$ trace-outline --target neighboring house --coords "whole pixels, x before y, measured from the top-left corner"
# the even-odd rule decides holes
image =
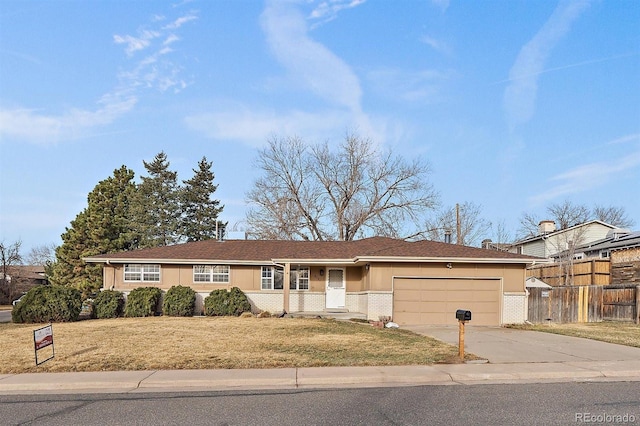
[[[584,244],[576,248],[576,254],[582,255],[586,259],[596,258],[601,259],[611,259],[611,252],[636,248],[640,248],[640,231],[636,232],[632,232],[628,230],[620,229],[615,229],[608,232],[605,238],[592,242],[588,244]]]
[[[47,284],[48,282],[45,272],[45,267],[42,265],[12,265],[7,267],[7,272],[6,277],[0,271],[0,291],[2,294],[2,298],[10,302],[15,299],[21,296],[34,286]]]
[[[610,264],[611,284],[626,284],[635,283],[640,284],[640,231],[633,232],[619,229],[610,232],[605,239],[597,241],[591,244],[579,248],[578,250],[582,255],[588,259],[605,259],[610,260]]]
[[[509,249],[509,252],[538,257],[549,258],[557,258],[569,250],[575,250],[575,247],[580,247],[605,238],[608,232],[619,228],[598,220],[594,220],[575,225],[561,230],[556,230],[554,221],[544,221],[540,222],[538,235],[514,242]]]
[[[392,317],[398,324],[456,324],[455,311],[461,309],[472,310],[472,325],[499,325],[507,323],[523,323],[526,319],[525,271],[527,266],[543,259],[503,252],[430,241],[411,242],[381,237],[374,237],[355,241],[322,241],[212,240],[87,257],[86,262],[103,264],[104,288],[128,292],[136,287],[153,286],[166,290],[175,285],[191,286],[197,293],[197,310],[202,311],[203,300],[212,290],[239,287],[248,297],[255,311],[264,310],[272,312],[359,312],[376,321],[381,316]]]

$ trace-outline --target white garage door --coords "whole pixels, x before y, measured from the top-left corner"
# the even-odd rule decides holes
[[[406,278],[394,278],[394,292],[393,321],[399,324],[420,324],[449,325],[458,324],[454,314],[458,308],[472,311],[472,321],[468,324],[477,325],[501,325],[501,281],[496,279]]]

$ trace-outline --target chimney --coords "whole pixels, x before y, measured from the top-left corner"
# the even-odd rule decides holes
[[[556,229],[555,222],[552,220],[544,220],[539,223],[539,234],[542,235],[550,233],[555,231]]]
[[[450,229],[446,229],[444,235],[444,242],[450,244],[451,242],[452,232]]]

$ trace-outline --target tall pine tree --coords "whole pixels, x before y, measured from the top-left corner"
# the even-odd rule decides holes
[[[56,248],[56,262],[53,266],[51,281],[56,284],[73,286],[87,293],[97,291],[102,285],[102,265],[86,264],[81,259],[87,256],[135,249],[138,244],[138,237],[135,232],[131,220],[131,209],[136,191],[133,171],[123,166],[115,170],[113,176],[99,182],[88,196],[88,205],[71,223],[71,227],[66,229],[62,236],[63,244]]]
[[[165,153],[160,151],[150,163],[143,161],[144,166],[150,176],[141,176],[142,181],[138,186],[137,197],[135,205],[134,214],[136,229],[140,236],[140,247],[151,247],[171,245],[180,242],[180,221],[181,211],[180,206],[179,187],[177,183],[177,172],[169,170],[170,164]]]
[[[194,175],[191,179],[183,181],[184,186],[181,191],[181,197],[182,213],[180,230],[183,237],[188,241],[199,241],[221,237],[226,224],[218,222],[218,216],[222,211],[225,206],[220,206],[220,201],[212,198],[218,186],[213,183],[215,177],[213,172],[211,171],[212,163],[207,161],[205,156],[198,164],[198,169],[193,169]]]

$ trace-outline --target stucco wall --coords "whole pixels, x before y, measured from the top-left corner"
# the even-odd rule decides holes
[[[113,288],[117,290],[129,290],[144,286],[154,286],[166,290],[175,285],[189,286],[198,292],[209,292],[215,289],[229,289],[233,287],[237,287],[244,291],[261,291],[261,266],[230,265],[229,283],[196,283],[193,279],[193,265],[171,265],[165,264],[161,265],[160,282],[145,282],[141,281],[129,282],[124,282],[124,266],[120,264],[112,264],[104,265],[103,274],[104,289]],[[348,292],[364,291],[363,280],[363,266],[356,267],[336,267],[345,270],[346,287]],[[309,292],[325,292],[327,275],[325,266],[310,266]],[[298,265],[292,265],[290,269],[295,270]]]

